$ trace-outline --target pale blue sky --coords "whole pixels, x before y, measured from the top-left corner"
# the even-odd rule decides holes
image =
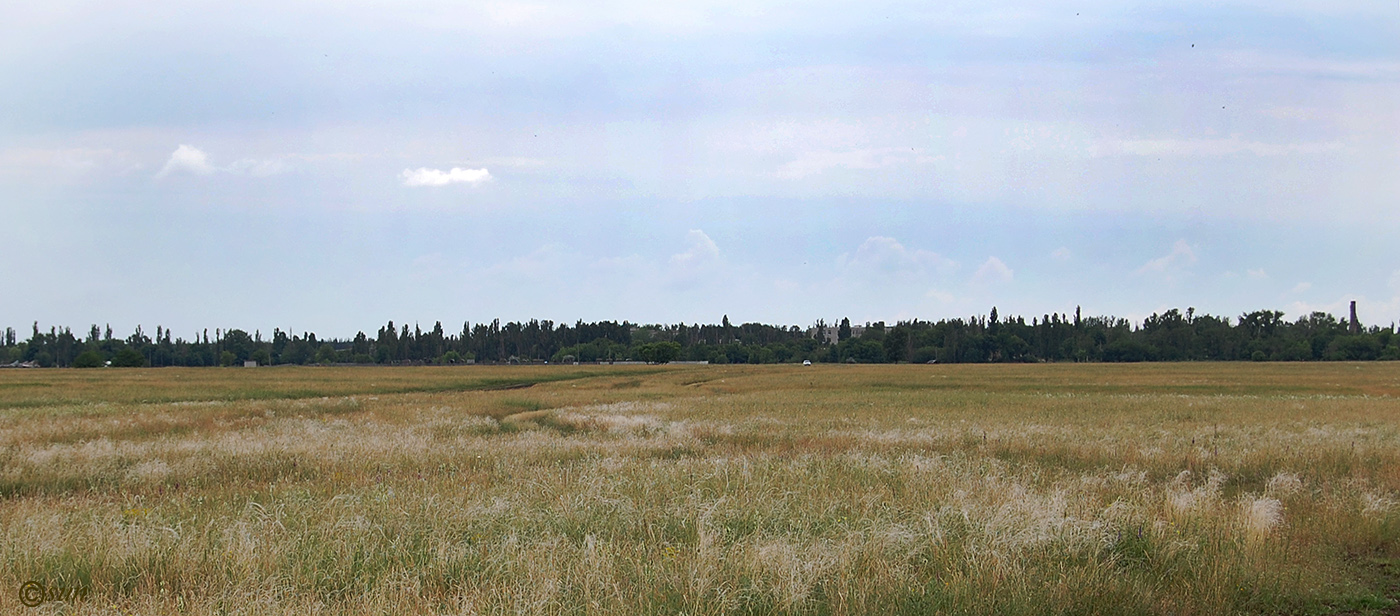
[[[1353,298],[1368,324],[1400,319],[1400,3],[1270,2],[1024,4],[891,2],[763,3],[334,2],[168,3],[164,2],[9,3],[0,22],[0,215],[4,230],[0,326],[112,324],[118,331],[167,325],[186,338],[202,327],[274,328],[341,336],[395,322],[511,320],[756,321],[803,325],[848,315],[855,321],[968,316],[990,310],[1029,316],[1075,310],[1135,318],[1173,306],[1232,316],[1258,308],[1342,313]]]

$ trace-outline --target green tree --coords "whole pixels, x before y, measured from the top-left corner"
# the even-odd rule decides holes
[[[225,350],[234,354],[235,362],[239,363],[250,358],[255,347],[255,343],[251,336],[244,331],[239,329],[233,329],[224,333],[223,342]]]
[[[674,360],[680,355],[681,345],[675,342],[665,341],[644,344],[637,347],[637,356],[644,361],[655,364],[663,364],[668,363]]]
[[[1339,336],[1329,344],[1326,354],[1327,359],[1350,361],[1373,360],[1380,356],[1382,350],[1378,342],[1364,333],[1359,335]]]
[[[105,360],[100,352],[91,349],[78,354],[71,365],[76,368],[94,368],[101,367],[105,364]]]
[[[111,361],[113,367],[143,367],[147,365],[147,360],[141,353],[130,347],[125,347],[118,351]]]
[[[893,362],[898,362],[906,359],[906,353],[909,342],[909,332],[905,327],[897,326],[888,332],[883,342],[883,346],[887,360]]]
[[[1103,360],[1107,362],[1134,362],[1151,361],[1154,350],[1142,342],[1128,338],[1115,341],[1104,348]]]
[[[861,335],[861,340],[872,340],[878,342],[882,342],[886,334],[886,324],[882,321],[878,321],[873,323],[868,323]]]
[[[860,363],[882,363],[886,361],[884,346],[879,341],[862,339],[852,343],[850,349],[850,354],[849,358],[855,360]]]

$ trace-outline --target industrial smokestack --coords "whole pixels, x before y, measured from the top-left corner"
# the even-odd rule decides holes
[[[1350,317],[1348,330],[1351,335],[1359,334],[1361,330],[1356,311],[1356,301],[1350,301]]]

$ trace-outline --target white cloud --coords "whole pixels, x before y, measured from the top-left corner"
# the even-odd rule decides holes
[[[246,158],[238,160],[226,167],[220,167],[212,164],[207,153],[192,146],[181,144],[171,155],[169,159],[155,177],[162,178],[174,173],[184,172],[199,175],[209,175],[219,172],[258,177],[265,177],[286,172],[291,169],[285,158],[263,159]]]
[[[182,144],[177,147],[161,170],[155,175],[158,179],[173,173],[184,172],[200,175],[208,175],[218,170],[210,164],[206,153],[192,146]]]
[[[1135,274],[1158,273],[1164,273],[1191,265],[1197,261],[1197,257],[1194,251],[1183,239],[1179,239],[1173,246],[1171,252],[1164,256],[1149,261],[1137,270]]]
[[[668,266],[659,269],[661,284],[670,289],[680,291],[691,291],[702,288],[719,288],[726,294],[734,292],[730,287],[739,271],[724,261],[719,246],[701,229],[691,229],[686,233],[685,250],[670,256]]]
[[[466,183],[474,185],[490,180],[491,176],[486,168],[474,169],[458,168],[454,167],[449,172],[436,169],[420,168],[416,170],[405,169],[400,175],[404,185],[411,187],[430,186],[437,187],[457,183]]]
[[[1247,270],[1247,274],[1248,278],[1256,280],[1265,280],[1270,278],[1266,271],[1262,269],[1253,269]]]
[[[873,236],[866,239],[858,248],[853,256],[841,256],[841,263],[848,268],[859,269],[893,275],[923,275],[936,272],[946,272],[956,268],[956,262],[930,251],[919,249],[909,249],[893,238],[882,236]]]
[[[710,237],[701,230],[694,229],[687,231],[687,251],[672,255],[670,260],[673,265],[684,268],[694,268],[713,262],[719,258],[720,250]]]
[[[1057,261],[1068,261],[1072,256],[1071,250],[1066,247],[1061,247],[1050,253],[1050,257]]]
[[[1009,282],[1013,279],[1014,274],[1013,270],[997,257],[993,256],[988,258],[978,269],[973,276],[973,281],[979,283],[986,283]]]
[[[1295,294],[1305,292],[1311,288],[1312,284],[1309,282],[1300,282],[1292,288],[1291,292]]]
[[[840,151],[824,150],[804,152],[795,159],[780,166],[774,176],[784,179],[799,179],[835,168],[858,170],[872,170],[887,166],[901,164],[929,164],[945,160],[944,156],[913,155],[911,151],[903,148],[876,148]]]

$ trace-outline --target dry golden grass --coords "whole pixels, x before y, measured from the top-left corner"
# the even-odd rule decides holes
[[[1400,363],[953,366],[783,366],[170,369],[0,372],[0,579],[0,613],[24,613],[17,590],[26,581],[85,590],[87,596],[32,608],[35,614],[638,614],[823,613],[1109,614],[1362,613],[1390,609],[1400,538]]]

